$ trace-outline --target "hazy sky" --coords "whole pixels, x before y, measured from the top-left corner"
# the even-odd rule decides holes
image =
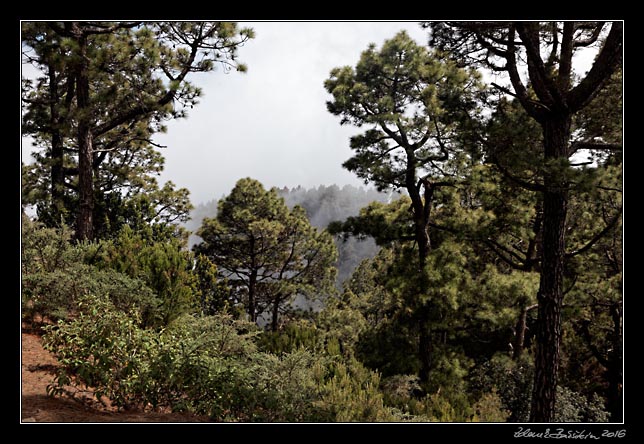
[[[347,65],[355,66],[361,53],[372,42],[379,46],[404,28],[418,43],[426,44],[428,34],[415,22],[240,22],[240,26],[254,27],[256,37],[239,50],[239,60],[248,66],[248,73],[231,72],[226,74],[221,71],[194,76],[192,81],[202,88],[204,93],[199,105],[190,111],[188,118],[170,122],[167,134],[155,135],[155,140],[168,148],[161,150],[167,160],[160,181],[172,180],[177,186],[189,188],[193,204],[220,198],[229,192],[240,177],[252,177],[259,180],[266,186],[304,186],[361,184],[360,180],[340,166],[351,156],[348,138],[358,130],[349,126],[340,126],[338,117],[331,115],[326,109],[326,101],[331,98],[322,85],[333,67]]]
[[[257,36],[238,50],[239,61],[248,65],[248,73],[218,71],[193,75],[190,80],[203,89],[203,97],[187,118],[168,122],[168,133],[155,135],[154,141],[168,147],[161,151],[166,160],[160,183],[171,180],[178,186],[188,188],[194,205],[227,195],[240,177],[252,177],[261,181],[266,187],[302,185],[307,188],[333,184],[363,184],[360,180],[341,166],[351,155],[348,138],[359,130],[350,126],[340,126],[338,117],[331,115],[326,109],[326,101],[331,98],[322,85],[333,67],[348,65],[354,66],[370,42],[379,46],[404,28],[419,44],[427,44],[427,32],[416,22],[240,22],[240,26],[254,28]],[[23,160],[29,162],[30,142],[26,139],[22,148]],[[588,59],[578,67],[586,68],[592,59]],[[23,67],[23,75],[29,75],[29,67]]]

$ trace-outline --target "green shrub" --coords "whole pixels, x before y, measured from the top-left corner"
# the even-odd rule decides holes
[[[349,359],[346,363],[337,361],[330,363],[325,370],[327,376],[321,378],[319,387],[320,399],[313,403],[320,412],[319,420],[335,422],[381,422],[398,421],[403,418],[395,409],[385,406],[382,394],[379,390],[380,376],[365,367],[355,359]]]
[[[159,327],[167,325],[182,314],[199,310],[198,283],[197,275],[192,271],[193,265],[193,254],[185,249],[181,239],[173,238],[157,240],[151,234],[144,232],[136,232],[128,226],[124,226],[120,231],[116,239],[112,241],[103,241],[104,247],[97,265],[101,268],[109,268],[143,282],[153,291],[160,302],[161,322]]]
[[[483,394],[479,400],[473,406],[474,413],[471,422],[506,422],[510,415],[510,412],[504,409],[502,400],[494,387],[491,392]]]
[[[208,415],[216,421],[309,422],[370,422],[448,420],[458,418],[448,401],[436,395],[406,409],[385,404],[386,397],[380,390],[380,375],[368,369],[355,359],[345,359],[342,355],[296,347],[282,351],[279,355],[260,351],[257,345],[260,332],[254,324],[236,319],[227,314],[197,317],[185,313],[160,331],[143,328],[138,310],[123,311],[117,308],[109,297],[90,294],[81,297],[74,318],[46,327],[44,342],[46,348],[54,353],[61,365],[49,392],[59,393],[68,385],[93,390],[97,398],[107,397],[118,407],[165,408]]]
[[[404,411],[409,412],[409,402],[422,392],[420,384],[419,377],[415,375],[395,375],[382,379],[380,387],[384,400],[387,405],[396,407]]]
[[[270,353],[279,355],[292,352],[301,348],[305,348],[311,350],[316,350],[320,348],[322,337],[322,332],[316,328],[314,324],[306,320],[298,320],[286,324],[284,328],[275,332],[271,331],[266,331],[261,334],[258,339],[258,345],[261,350]]]
[[[149,288],[141,281],[111,270],[100,270],[95,267],[80,263],[73,263],[64,270],[59,270],[29,274],[23,276],[23,316],[33,319],[37,313],[55,321],[62,319],[67,319],[70,313],[74,311],[78,302],[86,295],[90,294],[108,297],[117,309],[124,311],[135,309],[140,313],[144,325],[150,325],[157,324],[161,316],[160,309],[160,302]]]
[[[140,405],[144,402],[140,388],[146,384],[147,367],[155,352],[155,338],[149,331],[139,328],[137,324],[137,313],[116,310],[111,302],[105,298],[89,295],[79,299],[77,316],[70,322],[59,321],[57,325],[44,326],[46,333],[43,339],[44,348],[54,353],[60,365],[53,384],[49,385],[48,392],[55,394],[61,393],[67,384],[83,388],[91,387],[99,401],[105,396],[111,400],[114,405],[121,407]]]
[[[504,354],[497,354],[490,360],[478,365],[470,372],[469,383],[469,390],[474,399],[481,399],[485,394],[496,391],[501,401],[501,408],[510,412],[508,422],[528,422],[529,418],[534,370],[534,365],[529,355],[525,354],[520,360],[516,361]]]
[[[44,228],[31,221],[25,221],[23,227],[22,284],[22,314],[24,319],[33,323],[38,317],[55,321],[68,318],[82,298],[89,294],[108,297],[118,309],[126,311],[136,309],[141,315],[145,325],[157,324],[161,316],[160,307],[161,302],[144,282],[110,269],[100,269],[88,263],[95,259],[101,248],[101,243],[71,243],[71,230],[64,226],[58,229]]]
[[[608,422],[610,414],[604,408],[602,401],[596,393],[592,399],[587,399],[585,396],[566,387],[557,386],[557,396],[555,406],[555,422]]]

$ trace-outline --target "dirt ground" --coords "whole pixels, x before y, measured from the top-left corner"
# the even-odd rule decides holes
[[[158,422],[183,423],[208,422],[209,418],[185,414],[156,412],[118,411],[108,403],[105,407],[87,394],[69,389],[70,393],[59,397],[52,397],[47,395],[47,385],[52,382],[57,364],[55,358],[47,351],[43,349],[39,335],[23,328],[22,335],[21,372],[21,386],[22,390],[21,405],[21,424],[36,422],[55,423],[142,423]]]

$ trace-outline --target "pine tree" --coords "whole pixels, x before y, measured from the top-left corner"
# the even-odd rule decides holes
[[[620,65],[622,56],[623,24],[614,21],[607,32],[605,22],[568,22],[438,22],[427,24],[431,29],[430,43],[463,64],[481,65],[496,71],[507,71],[511,87],[497,87],[505,93],[517,98],[522,107],[540,126],[543,140],[542,147],[543,168],[539,183],[525,183],[525,185],[540,192],[543,200],[542,259],[541,279],[538,297],[538,311],[539,323],[535,361],[535,376],[531,420],[537,422],[552,422],[554,417],[561,335],[561,311],[564,295],[564,267],[566,252],[566,236],[565,227],[569,198],[570,156],[580,148],[614,149],[616,145],[590,140],[572,141],[572,122],[575,115],[585,108]],[[577,50],[600,44],[600,50],[589,72],[576,83],[573,75],[573,55]],[[529,79],[529,87],[525,85],[519,73],[522,59],[526,61]]]
[[[331,290],[335,276],[335,263],[337,255],[333,240],[327,232],[320,232],[311,226],[303,209],[297,206],[289,210],[275,188],[267,191],[258,181],[247,178],[239,180],[229,195],[219,202],[218,213],[215,219],[204,218],[202,227],[197,233],[204,241],[194,247],[195,251],[208,257],[228,280],[237,303],[243,303],[251,321],[256,322],[259,315],[270,309],[271,329],[277,330],[280,310],[298,294],[309,295],[319,295]]]
[[[379,52],[373,44],[362,54],[355,68],[345,67],[332,69],[330,78],[325,82],[325,87],[334,97],[326,106],[332,114],[342,116],[341,124],[349,123],[359,127],[368,126],[367,130],[351,138],[350,145],[356,154],[342,165],[368,182],[375,184],[380,189],[404,189],[411,199],[410,211],[413,215],[414,238],[418,249],[418,268],[415,275],[420,277],[418,290],[422,296],[428,289],[428,283],[424,276],[431,245],[429,232],[434,196],[437,189],[453,185],[454,171],[444,171],[457,146],[459,130],[470,121],[469,115],[476,110],[477,76],[475,72],[461,69],[451,62],[442,62],[424,47],[417,44],[403,31],[384,43]],[[431,365],[431,327],[422,314],[419,319],[420,345],[422,361],[420,376],[424,383],[428,381]]]
[[[27,134],[32,134],[51,147],[43,158],[47,170],[51,169],[51,180],[53,216],[57,223],[60,212],[73,210],[78,239],[94,238],[95,218],[95,171],[118,150],[135,151],[152,143],[151,134],[162,129],[162,121],[185,116],[185,109],[194,107],[202,91],[188,82],[189,73],[211,71],[218,65],[245,71],[245,66],[236,62],[237,48],[253,36],[252,29],[240,29],[233,23],[211,22],[160,22],[150,23],[128,22],[52,22],[34,23],[26,22],[23,26],[23,43],[28,61],[47,74],[35,84],[24,81],[23,98],[26,104],[25,123]],[[65,208],[61,194],[64,187],[70,187],[78,197],[76,209]],[[74,153],[74,163],[65,166],[65,151]],[[66,180],[70,176],[76,179]]]

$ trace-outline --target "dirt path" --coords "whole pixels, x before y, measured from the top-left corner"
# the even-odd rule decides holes
[[[43,349],[40,337],[23,329],[22,336],[22,353],[21,358],[22,386],[21,423],[40,422],[58,423],[135,422],[208,422],[208,418],[185,414],[152,412],[120,412],[108,406],[104,406],[88,397],[77,393],[73,398],[69,396],[57,397],[51,397],[47,395],[47,385],[52,382],[57,363],[54,357],[47,351]]]

